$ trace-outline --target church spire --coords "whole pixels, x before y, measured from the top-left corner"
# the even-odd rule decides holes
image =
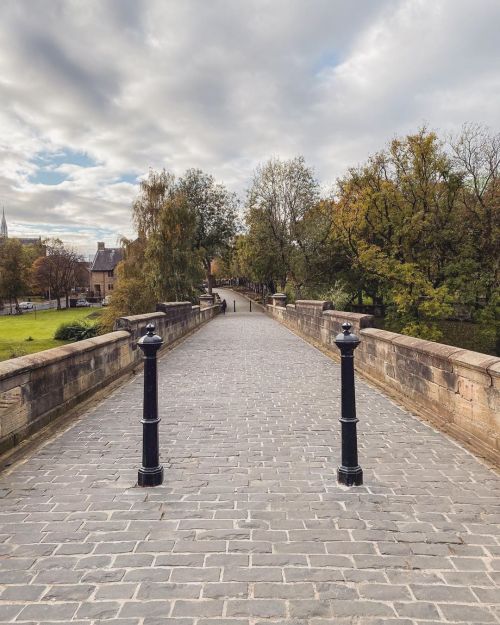
[[[2,213],[2,217],[0,229],[0,238],[8,238],[8,232],[7,223],[5,217],[5,212],[3,207]]]

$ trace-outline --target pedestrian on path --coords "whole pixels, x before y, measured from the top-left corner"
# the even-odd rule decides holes
[[[225,299],[223,299],[222,302],[221,306],[223,314],[225,315],[226,310],[227,306],[227,303]]]

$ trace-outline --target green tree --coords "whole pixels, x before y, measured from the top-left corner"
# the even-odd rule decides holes
[[[230,192],[222,184],[217,184],[212,176],[198,169],[189,169],[177,183],[177,190],[184,196],[190,210],[194,213],[196,221],[195,238],[195,246],[199,251],[206,274],[209,294],[212,292],[213,278],[211,271],[212,261],[218,256],[222,255],[229,245],[237,230],[237,199],[235,194]]]
[[[29,291],[29,270],[31,257],[30,251],[26,248],[16,239],[4,239],[0,241],[0,297],[9,301],[12,309],[12,301],[18,306],[18,298]]]
[[[102,310],[102,327],[111,332],[116,319],[122,316],[141,314],[154,310],[156,302],[154,294],[145,277],[144,258],[145,258],[147,239],[143,236],[134,240],[122,239],[121,244],[123,251],[123,259],[116,268],[116,280],[109,306]]]
[[[130,314],[137,314],[152,311],[158,301],[168,301],[195,300],[196,286],[201,282],[203,274],[202,253],[198,246],[197,233],[197,215],[187,195],[170,173],[150,171],[148,177],[141,182],[139,195],[132,207],[133,219],[138,235],[135,240],[123,239],[124,258],[117,268],[118,278],[108,310],[104,314],[104,323],[107,328],[111,327],[117,317]]]
[[[297,291],[303,285],[305,276],[310,270],[314,261],[314,246],[311,247],[310,231],[307,226],[307,216],[315,207],[319,199],[319,184],[310,168],[306,164],[302,156],[286,161],[274,158],[257,168],[247,195],[246,212],[246,222],[249,229],[248,235],[254,258],[262,258],[261,263],[266,267],[275,266],[274,275],[284,290],[287,280],[291,280]]]
[[[145,272],[153,294],[157,301],[181,301],[192,300],[195,296],[196,286],[202,281],[202,252],[197,247],[197,224],[196,215],[191,204],[183,191],[177,190],[170,198],[166,199],[160,212],[158,230],[149,237],[145,255]]]

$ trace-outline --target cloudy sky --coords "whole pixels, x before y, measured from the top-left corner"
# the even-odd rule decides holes
[[[325,186],[397,135],[416,130],[423,123],[443,133],[454,132],[466,121],[480,122],[500,131],[500,0],[187,0],[1,0],[0,11],[0,206],[4,205],[11,235],[58,236],[87,254],[94,250],[98,239],[115,246],[120,235],[131,235],[130,206],[138,191],[137,180],[151,168],[165,168],[179,175],[188,167],[200,167],[243,196],[256,165],[272,156],[291,157],[302,153]]]

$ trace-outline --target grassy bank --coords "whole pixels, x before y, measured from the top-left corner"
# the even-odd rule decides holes
[[[98,309],[80,308],[79,309],[47,310],[36,312],[36,319],[34,311],[21,315],[0,317],[0,361],[15,357],[33,353],[66,344],[66,341],[58,341],[53,338],[55,332],[60,324],[88,318],[91,314],[90,321],[95,321],[96,315],[101,314]]]

